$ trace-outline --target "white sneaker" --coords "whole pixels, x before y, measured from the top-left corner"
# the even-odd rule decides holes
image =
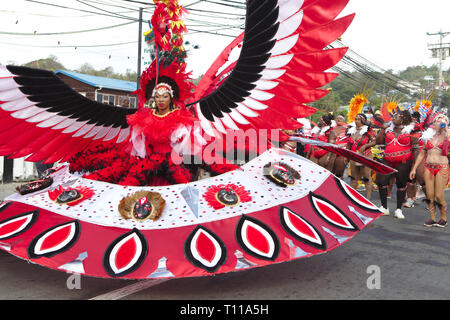
[[[411,198],[407,198],[407,199],[403,206],[409,208],[415,207],[414,206],[414,200]]]
[[[383,216],[389,215],[390,213],[388,208],[384,208],[382,205],[379,209],[382,213],[383,211]]]
[[[396,209],[394,213],[394,217],[398,219],[405,219],[404,215],[402,214],[402,210],[400,209]]]

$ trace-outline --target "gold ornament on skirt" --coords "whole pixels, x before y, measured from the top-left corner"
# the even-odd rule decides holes
[[[159,193],[147,191],[138,191],[133,194],[122,199],[119,204],[118,209],[121,215],[126,219],[133,219],[139,221],[143,221],[149,219],[155,221],[160,217],[165,205],[165,201]]]

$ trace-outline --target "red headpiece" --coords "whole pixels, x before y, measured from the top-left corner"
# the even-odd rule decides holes
[[[172,97],[174,105],[178,107],[184,106],[187,100],[191,97],[193,89],[195,87],[190,78],[191,72],[186,73],[185,68],[186,68],[185,64],[181,64],[175,60],[169,65],[165,67],[163,61],[160,63],[158,73],[158,79],[157,80],[156,59],[142,74],[139,81],[140,88],[132,93],[137,94],[139,102],[138,106],[139,108],[143,107],[146,101],[152,96],[155,85],[161,83],[165,83],[172,89],[173,95]]]

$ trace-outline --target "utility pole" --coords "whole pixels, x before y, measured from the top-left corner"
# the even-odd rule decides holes
[[[139,24],[138,43],[138,52],[137,71],[137,89],[139,89],[139,81],[141,74],[141,70],[142,50],[142,24],[143,12],[143,8],[139,8]]]
[[[443,62],[450,54],[450,43],[443,43],[443,40],[450,32],[444,32],[440,31],[436,33],[427,33],[428,36],[432,36],[439,35],[439,43],[435,44],[428,44],[429,51],[431,50],[433,58],[438,58],[439,60],[438,69],[439,67],[438,82],[438,105],[440,106],[442,101],[443,81],[444,83],[443,74],[443,69],[442,71]]]

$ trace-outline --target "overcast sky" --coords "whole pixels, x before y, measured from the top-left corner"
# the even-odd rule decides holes
[[[87,61],[97,69],[112,66],[116,72],[123,72],[127,69],[136,70],[138,27],[136,23],[101,31],[73,34],[45,35],[28,35],[34,33],[57,33],[93,29],[127,23],[129,20],[98,16],[85,12],[59,8],[29,2],[22,0],[0,0],[0,63],[5,64],[13,63],[21,64],[53,54],[57,56],[62,64],[71,70],[77,68]],[[361,55],[384,69],[401,70],[409,66],[437,64],[437,59],[432,59],[427,44],[438,43],[438,36],[427,36],[426,32],[450,31],[450,0],[351,0],[342,15],[356,13],[354,21],[342,38],[344,43]],[[191,50],[188,66],[197,75],[203,74],[223,48],[231,41],[231,37],[193,33],[184,38],[200,46],[199,50]],[[45,2],[92,11],[96,10],[75,0],[41,0]],[[98,6],[103,2],[137,8],[137,5],[118,0],[84,0],[90,4]],[[138,17],[137,11],[131,12],[125,8],[109,7],[110,11],[121,12],[128,16]],[[195,22],[186,20],[187,25],[194,29],[199,29]],[[203,4],[204,8],[219,11],[224,9]],[[182,5],[190,5],[195,0],[179,0]],[[238,25],[243,21],[228,19],[230,25]],[[450,58],[445,61],[445,68],[450,67]],[[450,44],[450,34],[443,41]],[[201,19],[191,12],[191,18]],[[143,31],[148,30],[148,25],[143,25]],[[149,19],[150,15],[145,13],[144,18]],[[231,34],[238,34],[238,30],[233,30]],[[234,9],[239,14],[242,10]],[[74,45],[80,46],[75,50]],[[109,44],[122,44],[113,46]]]

